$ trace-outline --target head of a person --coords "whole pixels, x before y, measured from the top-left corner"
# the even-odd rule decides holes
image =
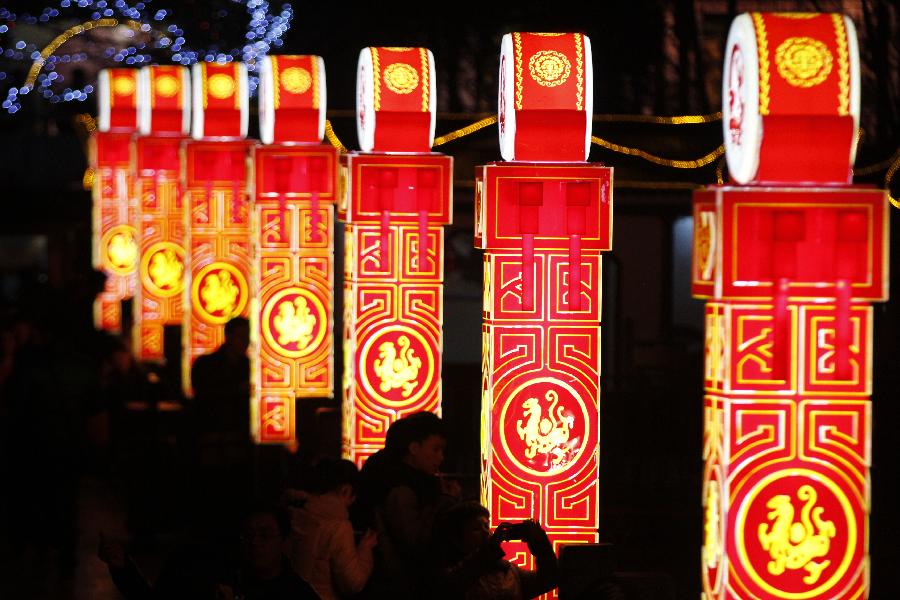
[[[258,574],[271,573],[280,569],[283,559],[284,544],[290,532],[290,519],[286,511],[276,506],[259,506],[250,511],[244,521],[241,534],[243,558],[245,562],[251,570]]]
[[[461,502],[451,507],[437,520],[435,537],[440,541],[451,560],[457,560],[470,554],[479,548],[490,536],[490,513],[487,508],[476,502]]]
[[[344,459],[333,459],[327,458],[319,461],[316,466],[313,475],[313,492],[320,495],[325,494],[331,494],[339,497],[345,506],[349,507],[355,500],[356,487],[359,474],[358,469],[354,462]]]
[[[399,448],[398,454],[402,451],[401,460],[410,466],[420,471],[430,474],[436,474],[443,463],[447,437],[444,424],[438,416],[430,412],[422,411],[403,418],[404,423],[397,433],[396,439],[391,441],[394,446]]]
[[[235,356],[242,356],[246,355],[250,340],[250,327],[248,319],[241,317],[234,317],[227,322],[224,327],[224,331],[225,339],[222,346],[230,353]]]

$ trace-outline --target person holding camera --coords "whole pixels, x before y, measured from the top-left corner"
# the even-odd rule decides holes
[[[435,531],[435,551],[442,555],[442,569],[433,579],[435,583],[434,598],[462,598],[466,600],[528,600],[550,591],[557,586],[557,559],[545,531],[533,519],[518,523],[501,523],[492,534],[489,527],[490,512],[476,502],[464,502],[449,509],[437,523]],[[536,570],[527,570],[505,560],[501,542],[523,540],[535,560]]]

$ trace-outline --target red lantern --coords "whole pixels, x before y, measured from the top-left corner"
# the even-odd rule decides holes
[[[98,84],[99,109],[98,130],[92,136],[90,144],[90,165],[93,171],[93,266],[107,275],[104,289],[94,302],[94,321],[97,328],[119,333],[122,329],[121,302],[131,298],[135,292],[136,280],[135,274],[139,258],[136,224],[136,206],[132,195],[131,154],[131,136],[136,127],[137,101],[137,71],[130,69],[106,69],[101,72]]]
[[[193,66],[193,83],[192,140],[184,142],[182,148],[187,274],[184,296],[186,310],[183,319],[183,380],[186,392],[190,393],[189,370],[196,356],[214,351],[224,340],[224,324],[233,317],[249,315],[251,291],[251,206],[247,191],[249,176],[247,159],[252,143],[245,140],[248,97],[245,65],[229,63],[225,65],[202,63]],[[208,136],[234,136],[212,138]]]
[[[493,163],[476,169],[475,245],[485,250],[484,264],[482,426],[482,501],[491,509],[491,523],[537,519],[555,544],[596,542],[598,534],[599,422],[601,252],[611,248],[612,168],[583,162],[589,150],[592,84],[589,38],[579,34],[512,34],[505,35],[501,57],[500,134],[504,157],[545,161]],[[528,555],[519,541],[506,548],[518,561]]]
[[[190,124],[190,82],[187,68],[176,66],[149,66],[140,70],[138,78],[140,94],[139,119],[141,134],[134,138],[133,173],[135,177],[134,190],[138,210],[137,225],[140,242],[139,278],[135,298],[133,341],[136,356],[145,361],[161,361],[164,357],[164,330],[166,326],[181,325],[183,318],[183,296],[186,268],[184,215],[182,193],[180,148]]]
[[[726,142],[729,164],[740,181],[780,181],[780,186],[721,186],[695,193],[692,283],[694,296],[707,299],[705,349],[704,515],[703,590],[707,598],[863,598],[868,592],[868,533],[872,355],[872,301],[887,300],[888,204],[884,190],[842,185],[803,185],[811,180],[845,184],[852,165],[854,120],[858,117],[858,71],[852,23],[840,15],[759,13],[736,18],[729,39],[730,82],[759,84],[759,112],[747,112],[733,124],[726,109],[725,134],[740,137],[738,148]],[[799,152],[795,144],[808,144],[814,124],[821,125],[813,151]],[[725,106],[742,98],[740,84]],[[748,120],[766,125],[758,130],[744,128]],[[747,26],[756,28],[748,45]]]
[[[362,148],[405,152],[401,154],[353,152],[346,156],[342,167],[345,192],[338,214],[345,224],[343,455],[359,464],[384,444],[385,432],[392,421],[422,409],[440,413],[444,226],[452,220],[452,157],[427,152],[433,138],[434,106],[433,58],[425,48],[365,48],[360,55],[358,86],[358,128]]]
[[[255,440],[262,443],[291,443],[295,440],[294,419],[296,397],[332,397],[333,377],[334,202],[338,191],[338,158],[336,148],[319,144],[324,133],[325,93],[324,63],[317,56],[269,56],[264,59],[260,91],[260,127],[265,145],[255,145],[253,155],[255,188],[252,287],[258,300],[252,314],[255,334],[251,348],[253,392],[253,427]]]

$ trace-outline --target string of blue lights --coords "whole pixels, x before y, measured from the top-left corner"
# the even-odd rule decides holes
[[[152,0],[130,3],[123,0],[60,0],[56,6],[47,6],[38,13],[16,13],[0,6],[0,86],[8,86],[0,94],[3,100],[0,106],[12,115],[22,109],[22,97],[33,92],[48,102],[85,101],[95,89],[95,84],[71,85],[57,67],[100,57],[112,66],[119,64],[137,66],[159,62],[157,50],[167,52],[169,63],[190,65],[200,61],[229,62],[239,59],[248,65],[250,94],[254,96],[258,83],[257,69],[261,58],[271,50],[282,45],[282,37],[290,28],[293,12],[291,5],[284,2],[274,14],[267,0],[233,0],[234,5],[244,8],[249,18],[241,45],[228,47],[214,46],[203,47],[188,44],[184,29],[174,22],[173,10],[165,8],[151,8]],[[122,33],[134,42],[123,47],[101,42],[96,50],[57,54],[56,50],[69,39],[96,27],[122,27]],[[67,27],[48,45],[27,38],[36,28],[19,26],[51,26],[60,23]],[[34,70],[37,65],[37,75],[20,81],[15,72]],[[220,19],[228,16],[228,9],[221,9],[215,16]]]

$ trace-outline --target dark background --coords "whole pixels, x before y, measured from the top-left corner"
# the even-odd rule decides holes
[[[858,29],[863,69],[861,140],[857,166],[877,165],[856,181],[881,186],[889,164],[900,143],[900,14],[891,2],[681,2],[636,0],[628,2],[549,2],[483,3],[469,2],[294,2],[294,19],[280,52],[321,54],[327,67],[329,116],[340,139],[350,148],[356,147],[354,113],[356,59],[366,45],[421,45],[432,49],[436,60],[440,135],[495,113],[497,67],[501,35],[514,30],[581,31],[591,36],[594,65],[594,135],[669,158],[693,159],[721,144],[721,123],[670,125],[636,122],[608,115],[710,114],[720,109],[721,55],[730,21],[737,13],[749,10],[842,11],[852,16]],[[613,544],[616,570],[635,575],[648,598],[697,598],[700,592],[703,303],[689,297],[691,190],[716,181],[717,161],[700,169],[678,170],[593,147],[591,158],[615,167],[614,249],[604,256],[601,424],[600,539]],[[88,331],[95,279],[91,267],[90,194],[82,189],[86,132],[75,115],[96,110],[89,102],[50,105],[31,95],[16,115],[0,114],[0,304],[6,316],[27,303],[67,308],[53,317],[72,330]],[[444,413],[453,434],[447,468],[475,481],[478,471],[479,434],[481,253],[472,248],[473,167],[499,158],[495,126],[438,148],[455,157],[454,223],[448,230],[445,300]],[[874,409],[871,534],[872,598],[892,598],[900,587],[897,496],[900,447],[897,436],[900,375],[900,318],[895,301],[875,306]],[[243,34],[245,17],[227,0],[184,0],[171,7],[194,45],[232,44]],[[299,457],[339,452],[339,400],[304,401],[298,411]],[[91,81],[99,68],[114,66],[97,57],[79,64],[70,78]],[[289,456],[269,455],[266,464],[272,482],[285,471]],[[68,18],[44,25],[47,39],[81,19],[73,9]],[[161,513],[177,512],[164,492],[157,490]],[[86,35],[76,42],[89,52],[101,44]],[[0,66],[22,79],[21,66],[0,60]],[[34,8],[34,2],[5,3],[11,9]],[[0,488],[15,495],[17,482],[7,481]],[[12,34],[0,34],[0,45],[7,47]],[[890,211],[895,231],[900,211]]]

